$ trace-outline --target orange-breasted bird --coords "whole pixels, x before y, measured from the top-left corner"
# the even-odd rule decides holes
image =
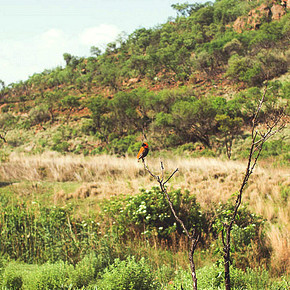
[[[141,158],[143,162],[144,160],[144,159],[147,155],[149,151],[148,143],[144,142],[141,147],[138,153],[137,157],[138,161],[139,161]]]

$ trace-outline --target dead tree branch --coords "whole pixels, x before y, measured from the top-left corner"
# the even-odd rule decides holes
[[[5,138],[5,135],[4,134],[0,134],[0,139],[3,140],[4,143],[8,143],[7,142]]]
[[[172,177],[178,172],[178,168],[176,168],[168,178],[164,181],[164,166],[162,161],[160,161],[161,173],[161,175],[156,175],[152,173],[146,164],[143,158],[142,161],[145,169],[158,183],[161,191],[165,196],[170,207],[170,209],[177,222],[179,223],[188,239],[190,243],[189,252],[189,260],[193,285],[193,289],[197,290],[197,280],[194,260],[193,259],[193,255],[200,237],[200,235],[196,229],[193,230],[191,234],[184,224],[184,223],[179,217],[175,210],[172,202],[165,186],[166,183],[169,182]]]
[[[224,256],[225,282],[225,286],[226,290],[231,289],[230,276],[230,258],[231,236],[231,231],[240,207],[242,199],[242,195],[250,177],[254,169],[261,154],[264,144],[267,140],[285,127],[286,123],[284,120],[285,113],[281,110],[270,117],[271,122],[267,122],[267,128],[265,133],[262,133],[257,130],[258,119],[263,105],[265,101],[265,97],[267,92],[267,84],[264,91],[264,92],[257,107],[257,109],[252,122],[252,129],[251,134],[252,138],[250,150],[247,164],[246,171],[236,198],[234,209],[228,223],[223,223],[222,238]]]

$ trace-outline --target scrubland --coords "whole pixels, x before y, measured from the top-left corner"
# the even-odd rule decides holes
[[[126,257],[124,251],[132,255],[149,257],[162,277],[162,268],[167,267],[166,275],[171,276],[164,279],[163,284],[168,286],[173,276],[179,277],[172,272],[187,268],[186,239],[173,232],[165,239],[159,236],[158,228],[152,230],[150,224],[142,224],[142,219],[134,225],[125,221],[121,222],[112,238],[111,234],[115,225],[119,223],[119,216],[129,203],[132,197],[140,195],[140,189],[145,189],[142,194],[151,198],[151,189],[158,184],[145,170],[142,163],[131,157],[118,157],[107,155],[85,157],[73,155],[64,156],[54,152],[48,152],[38,155],[28,155],[12,153],[7,161],[0,164],[1,191],[2,197],[2,210],[8,211],[4,204],[25,205],[23,209],[30,215],[35,203],[40,208],[70,208],[70,213],[63,221],[71,238],[69,243],[81,242],[82,232],[78,233],[77,223],[86,224],[88,219],[99,225],[97,229],[91,226],[87,243],[97,250],[100,246],[91,236],[95,230],[101,238],[110,237],[116,257]],[[246,271],[246,265],[250,260],[249,269],[267,269],[271,279],[289,276],[290,247],[289,194],[289,171],[287,167],[273,166],[270,160],[261,160],[250,179],[244,194],[242,203],[251,214],[263,217],[263,227],[259,226],[257,233],[259,239],[255,238],[241,251],[237,250],[232,254],[236,264]],[[160,160],[165,164],[165,172],[169,175],[178,167],[178,173],[170,180],[169,191],[188,190],[190,196],[195,196],[199,208],[211,213],[211,219],[215,219],[221,205],[234,202],[234,195],[239,189],[246,166],[246,160],[231,161],[216,158],[166,157],[148,157],[146,163],[154,173],[160,174]],[[197,267],[209,267],[221,258],[222,254],[216,254],[219,244],[218,233],[215,238],[207,233],[195,255]],[[78,252],[82,247],[79,243],[75,255],[61,259],[76,263],[81,263],[82,254]],[[148,228],[152,231],[150,237],[145,238],[144,233],[149,232]],[[223,271],[218,268],[210,268],[213,273]],[[129,260],[128,264],[122,266],[127,267],[133,261]],[[103,205],[109,202],[105,211]],[[2,228],[5,222],[2,215]],[[41,263],[47,261],[43,257]],[[37,253],[34,262],[38,260]],[[262,251],[259,247],[267,249]],[[243,262],[239,263],[240,258]]]
[[[0,165],[0,172],[1,180],[9,182],[22,181],[39,182],[43,181],[56,182],[74,182],[80,185],[74,194],[80,192],[86,187],[95,189],[94,198],[108,198],[113,195],[137,193],[140,188],[149,189],[157,183],[144,170],[143,164],[132,157],[118,157],[107,155],[88,157],[68,155],[64,156],[54,152],[48,152],[40,155],[11,154],[9,161]],[[156,173],[160,173],[160,160],[164,163],[165,169],[168,174],[178,168],[178,174],[171,181],[170,187],[188,189],[191,193],[196,195],[198,201],[204,206],[214,203],[227,201],[239,188],[246,166],[246,161],[239,161],[223,160],[215,158],[195,158],[177,157],[168,159],[164,158],[148,158],[147,163],[151,170]],[[287,194],[290,182],[288,167],[272,167],[270,161],[264,163],[256,168],[245,192],[244,199],[257,214],[261,214],[270,221],[277,220],[286,225],[289,220],[289,202],[287,198]]]

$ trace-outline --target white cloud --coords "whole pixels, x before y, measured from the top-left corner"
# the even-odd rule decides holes
[[[116,37],[122,32],[116,26],[112,25],[105,24],[101,24],[100,26],[87,28],[80,34],[80,40],[82,44],[89,46],[94,46],[106,44],[116,39]]]
[[[62,30],[56,29],[51,29],[47,31],[40,35],[40,39],[39,40],[41,45],[48,46],[54,46],[59,45],[59,41],[60,43],[65,37],[64,33]]]
[[[103,46],[110,42],[114,41],[120,32],[120,30],[114,25],[102,24],[96,27],[90,27],[85,29],[79,33],[76,32],[74,35],[68,35],[63,30],[52,28],[37,35],[32,38],[19,40],[0,40],[0,45],[1,49],[0,54],[0,79],[4,80],[6,85],[12,82],[16,82],[21,80],[25,80],[34,73],[38,73],[46,69],[51,69],[60,65],[64,65],[63,54],[67,52],[77,56],[89,56],[91,46]]]

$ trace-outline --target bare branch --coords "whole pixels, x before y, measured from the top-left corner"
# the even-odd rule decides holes
[[[0,134],[0,139],[3,140],[4,143],[8,143],[7,142],[5,138],[5,135],[7,134],[2,135],[4,134]]]
[[[252,123],[252,139],[254,135],[254,130],[256,126],[257,119],[262,107],[262,105],[264,102],[267,91],[268,82],[266,82],[266,84],[263,96],[262,97],[257,108],[257,110],[254,116]]]
[[[184,223],[179,217],[175,210],[172,202],[165,186],[166,183],[178,172],[178,168],[176,168],[168,178],[164,182],[164,166],[162,161],[160,161],[161,172],[160,176],[153,174],[145,163],[144,159],[142,159],[143,164],[145,169],[159,184],[161,192],[165,195],[171,211],[176,221],[179,223],[190,242],[189,253],[189,260],[190,266],[193,285],[193,289],[197,290],[197,281],[195,268],[195,264],[193,259],[193,255],[199,240],[200,236],[197,230],[195,229],[194,229],[192,234],[190,234]]]
[[[178,168],[175,169],[175,170],[170,176],[163,184],[165,185],[173,176],[178,170]]]
[[[147,166],[144,159],[142,157],[143,166],[144,164],[144,169],[154,178],[159,182],[159,176],[156,175],[151,172]]]
[[[159,184],[161,185],[161,189],[163,193],[165,193],[167,200],[169,204],[171,210],[175,218],[181,226],[187,237],[190,239],[193,237],[190,235],[183,222],[178,216],[176,213],[174,208],[173,205],[172,201],[171,201],[167,191],[165,187],[164,188],[164,184]]]
[[[163,163],[164,162],[160,161],[161,171],[161,181],[165,180],[164,179],[164,168]]]
[[[257,122],[262,106],[264,102],[267,91],[267,83],[265,89],[258,106],[252,122],[252,130],[251,132],[252,140],[245,174],[238,193],[235,204],[233,213],[231,215],[229,224],[224,224],[226,231],[222,230],[222,242],[224,246],[224,257],[225,279],[225,284],[226,290],[228,290],[231,288],[230,281],[230,246],[231,246],[230,242],[232,226],[235,221],[239,208],[241,204],[242,196],[244,189],[254,169],[261,154],[264,144],[267,140],[285,127],[286,123],[287,122],[283,122],[284,113],[282,109],[272,117],[270,115],[270,122],[266,122],[267,130],[264,134],[256,130]],[[259,135],[259,139],[257,140],[258,135]],[[278,124],[282,122],[282,124]]]

